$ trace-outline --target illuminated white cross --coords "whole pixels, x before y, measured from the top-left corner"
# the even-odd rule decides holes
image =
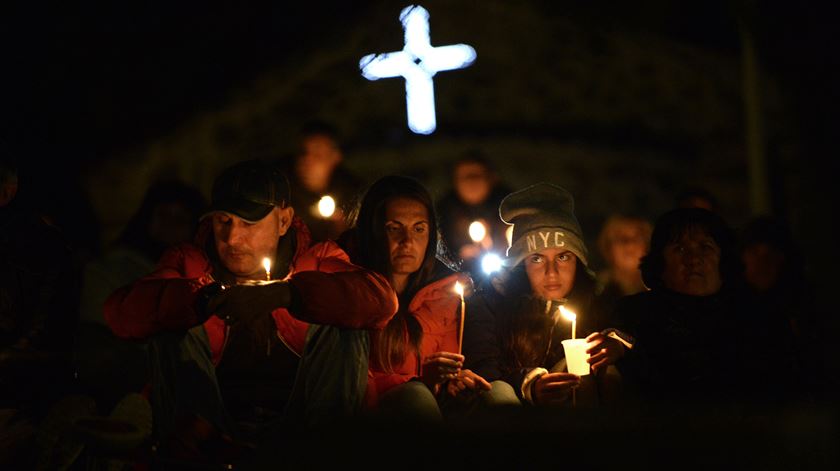
[[[405,79],[408,125],[413,132],[420,134],[430,134],[436,129],[433,76],[438,72],[464,68],[472,64],[476,57],[476,52],[471,46],[460,44],[436,47],[431,47],[429,35],[429,12],[419,5],[412,5],[403,9],[400,14],[400,20],[404,27],[405,45],[403,50],[389,53],[365,55],[360,61],[360,68],[363,76],[369,80],[401,76]]]

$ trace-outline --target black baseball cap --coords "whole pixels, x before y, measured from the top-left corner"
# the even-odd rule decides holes
[[[236,164],[223,171],[215,180],[212,188],[210,209],[202,218],[206,217],[215,212],[221,211],[233,214],[249,222],[256,222],[267,216],[274,207],[284,207],[288,205],[290,200],[290,186],[287,178],[280,168],[275,165],[258,160],[248,160]]]

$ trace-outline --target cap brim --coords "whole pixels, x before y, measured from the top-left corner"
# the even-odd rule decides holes
[[[211,207],[208,212],[201,216],[201,220],[217,212],[224,212],[232,214],[250,223],[255,223],[263,219],[271,212],[274,207],[273,205],[262,204],[247,200],[239,199],[214,203]]]

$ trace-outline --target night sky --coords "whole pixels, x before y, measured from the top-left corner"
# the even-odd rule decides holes
[[[363,21],[367,11],[385,8],[399,10],[394,2],[327,2],[279,2],[247,8],[236,6],[218,7],[149,2],[122,3],[105,7],[24,3],[6,9],[0,19],[3,47],[3,139],[21,156],[86,164],[111,157],[119,151],[165,133],[186,118],[223,104],[229,91],[248,82],[266,70],[287,66],[289,57],[305,48],[326,47],[337,38],[336,26]],[[838,61],[827,12],[818,8],[777,1],[759,3],[752,15],[763,65],[789,83],[808,120],[821,120],[822,107],[817,102],[829,92],[831,80],[826,74]],[[547,16],[558,15],[596,23],[600,28],[647,31],[704,48],[738,54],[738,16],[751,2],[671,2],[660,0],[636,2],[539,2]]]

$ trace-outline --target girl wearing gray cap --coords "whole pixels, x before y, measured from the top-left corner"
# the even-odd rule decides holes
[[[561,341],[572,337],[572,323],[561,318],[559,306],[563,306],[577,314],[577,332],[588,341],[589,364],[599,378],[603,377],[608,367],[621,357],[630,343],[613,330],[601,331],[591,306],[595,283],[593,274],[588,267],[587,252],[580,227],[574,212],[574,202],[570,193],[561,187],[547,183],[539,183],[506,196],[500,206],[500,216],[504,222],[513,226],[513,233],[502,276],[481,287],[468,303],[464,339],[465,366],[494,384],[494,403],[515,401],[513,394],[526,404],[555,405],[571,402],[572,390],[582,385],[584,389],[591,389],[592,394],[579,394],[579,400],[597,401],[597,385],[592,381],[581,382],[581,376],[566,372],[565,354]],[[512,389],[500,385],[500,381],[508,384]]]

